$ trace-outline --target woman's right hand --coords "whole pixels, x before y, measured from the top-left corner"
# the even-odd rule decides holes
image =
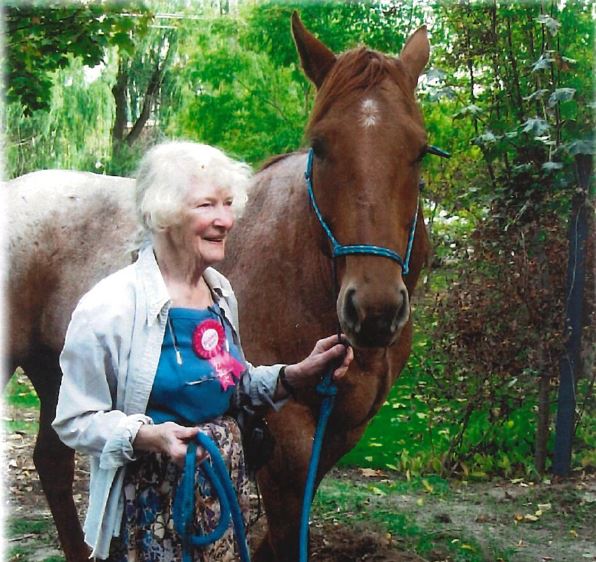
[[[195,438],[200,431],[198,427],[188,427],[182,426],[173,422],[163,422],[165,423],[154,425],[142,425],[139,429],[133,444],[133,448],[137,450],[163,453],[167,455],[179,466],[184,466],[185,459],[188,443],[190,440]],[[205,452],[201,447],[197,447],[197,461],[202,462],[207,456]]]

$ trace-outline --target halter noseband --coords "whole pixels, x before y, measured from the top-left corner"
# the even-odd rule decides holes
[[[305,174],[307,189],[311,205],[319,222],[330,241],[332,246],[332,254],[333,258],[340,256],[357,254],[364,255],[373,255],[385,257],[391,259],[396,262],[401,266],[403,274],[407,275],[409,271],[409,265],[414,239],[417,221],[419,206],[419,195],[417,199],[416,210],[408,237],[405,259],[400,256],[397,252],[388,248],[367,244],[357,244],[343,245],[335,238],[330,228],[324,219],[316,201],[313,189],[312,175],[313,161],[313,149],[311,148],[308,153],[307,164]]]

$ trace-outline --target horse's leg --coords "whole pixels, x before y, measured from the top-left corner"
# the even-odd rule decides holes
[[[294,562],[298,560],[299,546],[298,542],[299,532],[299,524],[304,486],[315,426],[309,409],[294,403],[288,403],[282,411],[268,419],[276,440],[276,445],[272,459],[258,472],[259,488],[262,492],[268,525],[268,532],[255,553],[255,562]]]
[[[74,478],[74,451],[62,443],[51,426],[55,414],[61,375],[57,355],[47,352],[24,365],[25,372],[33,384],[41,403],[38,434],[33,457],[38,474],[51,511],[65,557],[68,562],[82,562],[88,560],[90,551],[85,543],[73,496],[72,486]]]
[[[299,530],[306,477],[311,454],[312,438],[316,426],[308,409],[289,404],[284,410],[284,416],[278,420],[270,420],[282,434],[276,433],[277,445],[273,458],[259,473],[259,487],[262,492],[268,523],[268,533],[255,552],[255,562],[297,562],[299,555]],[[338,428],[329,427],[322,448],[315,491],[323,477],[338,461],[347,452],[360,440],[367,424],[363,424],[348,431],[338,431]]]
[[[259,546],[255,554],[255,562],[297,562],[299,550],[298,544],[299,524],[302,502],[302,493],[304,478],[294,479],[294,475],[289,471],[289,463],[284,469],[276,465],[265,467],[261,470],[259,476],[259,487],[262,492],[267,516],[268,529],[267,534]],[[297,482],[295,486],[290,485],[288,481]]]

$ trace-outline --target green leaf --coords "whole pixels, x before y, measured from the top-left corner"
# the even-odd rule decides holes
[[[539,118],[529,118],[523,125],[522,132],[533,135],[535,138],[544,134],[548,131],[550,127],[548,123],[543,119]]]
[[[592,155],[596,153],[596,148],[595,143],[593,139],[578,139],[566,145],[568,152],[573,156],[581,154]]]
[[[575,94],[576,90],[573,88],[557,88],[551,95],[548,102],[548,106],[552,108],[559,102],[563,102],[567,101],[572,100]]]
[[[465,116],[472,115],[474,116],[483,113],[483,109],[478,106],[474,104],[472,104],[463,108],[455,114],[454,114],[453,118],[456,119],[462,118]]]
[[[536,99],[540,99],[544,97],[545,95],[549,93],[549,90],[545,89],[540,89],[523,98],[526,101],[532,101]]]
[[[561,26],[560,22],[559,22],[550,16],[545,14],[541,14],[537,19],[537,21],[546,27],[551,35],[553,36],[557,35],[558,31]]]
[[[494,144],[498,141],[500,137],[497,137],[492,131],[488,130],[482,134],[476,137],[472,141],[472,143],[478,146],[488,146]]]
[[[563,164],[559,162],[557,162],[550,161],[542,164],[542,167],[541,167],[544,171],[549,172],[555,171],[563,168]]]
[[[532,72],[536,72],[540,70],[548,70],[552,64],[553,60],[547,53],[543,53],[540,57],[534,64],[532,68]]]

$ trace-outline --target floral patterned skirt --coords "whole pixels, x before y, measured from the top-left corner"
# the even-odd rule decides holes
[[[145,453],[127,467],[124,483],[125,506],[120,540],[113,540],[109,558],[110,562],[166,562],[182,560],[182,545],[173,523],[173,501],[182,470],[165,455],[156,453]],[[240,431],[234,419],[227,417],[220,417],[211,422],[200,425],[202,431],[211,437],[220,450],[223,459],[229,469],[246,525],[248,521],[249,507],[249,484],[244,463]],[[217,497],[212,496],[212,486],[197,465],[198,488],[195,493],[195,520],[192,534],[208,534],[214,530],[219,520],[220,506]],[[193,562],[234,561],[241,559],[231,525],[220,539],[205,548],[193,548]]]

